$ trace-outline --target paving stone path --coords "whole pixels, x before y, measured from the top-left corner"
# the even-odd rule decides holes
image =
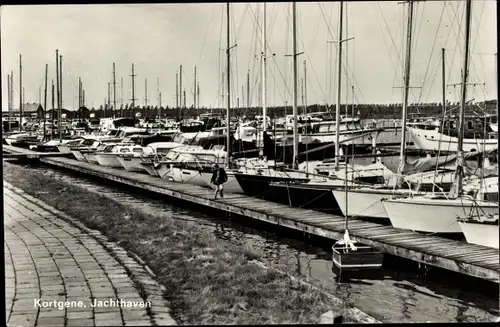
[[[9,184],[4,181],[4,239],[6,310],[6,321],[8,326],[138,326],[175,325],[175,321],[170,316],[166,301],[163,299],[161,286],[156,283],[152,274],[140,259],[134,259],[123,249],[108,241],[98,232],[85,228],[82,224]],[[94,301],[104,301],[97,306],[93,306]]]

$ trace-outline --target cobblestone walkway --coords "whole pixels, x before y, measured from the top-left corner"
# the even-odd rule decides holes
[[[56,210],[6,183],[4,189],[4,238],[6,309],[7,326],[135,326],[170,325],[175,324],[161,295],[161,289],[144,267],[135,260],[128,257],[124,250],[114,245],[108,247],[102,244],[103,236],[95,237],[97,232],[86,230],[63,218],[56,214]],[[95,307],[93,301],[101,301]]]

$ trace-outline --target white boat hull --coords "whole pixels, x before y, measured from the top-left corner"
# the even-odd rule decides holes
[[[154,168],[154,163],[150,162],[146,163],[142,162],[140,164],[143,169],[150,175],[160,177]]]
[[[459,222],[458,223],[462,231],[465,236],[467,243],[471,244],[475,244],[498,249],[499,247],[499,230],[498,225],[492,224],[487,224],[476,222]]]
[[[378,218],[387,220],[389,217],[386,212],[383,204],[381,200],[385,198],[391,198],[394,191],[385,189],[381,190],[373,189],[354,189],[348,191],[347,212],[349,216],[358,217]],[[340,188],[332,190],[334,196],[343,214],[346,215],[346,194],[345,190]]]
[[[207,183],[200,172],[196,170],[180,168],[176,167],[172,167],[170,171],[169,177],[171,177],[173,181],[180,183],[185,183],[204,187],[208,187]]]
[[[474,201],[467,199],[456,199],[452,200],[424,198],[420,197],[401,199],[391,199],[382,202],[393,227],[401,229],[432,233],[463,233],[457,221],[457,217],[464,216],[470,209],[474,203],[487,213],[498,213],[498,209],[497,204],[488,202],[478,201]]]
[[[57,146],[58,151],[62,153],[68,153],[72,152],[68,146],[64,145],[61,145]]]
[[[83,155],[87,162],[95,164],[99,164],[96,157],[95,153],[84,153]]]
[[[81,161],[87,161],[84,155],[78,150],[74,150],[70,151],[72,152],[76,159],[76,160]]]
[[[362,145],[371,146],[376,140],[380,134],[380,130],[361,130],[356,132],[348,133],[341,133],[339,136],[339,142],[345,145]],[[305,134],[299,135],[299,142],[302,142],[302,138],[312,138],[317,140],[323,143],[327,143],[336,142],[336,135],[335,131],[330,133]]]
[[[117,168],[122,168],[122,166],[119,160],[118,159],[116,154],[96,154],[95,156],[97,161],[99,165],[106,167]]]
[[[122,156],[117,156],[117,158],[123,168],[128,171],[135,172],[146,172],[146,171],[140,163],[142,161],[140,157]]]
[[[171,166],[170,164],[160,163],[155,165],[154,164],[153,168],[156,173],[156,176],[158,176],[161,178],[166,179],[170,179]]]
[[[413,141],[416,148],[427,151],[436,151],[439,149],[442,151],[458,152],[458,138],[445,135],[440,133],[436,130],[425,130],[407,127],[410,136]],[[497,139],[463,139],[463,152],[480,151],[484,150],[487,151],[493,150],[498,148]],[[438,144],[441,139],[441,145]]]

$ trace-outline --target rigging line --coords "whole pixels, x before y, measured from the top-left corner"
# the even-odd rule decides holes
[[[314,67],[313,62],[306,51],[304,53],[309,63],[308,68],[310,68],[313,72],[314,76],[315,75],[318,86],[321,92],[320,97],[322,94],[323,98],[325,96],[325,92],[321,85],[321,83],[319,79],[319,77]],[[302,33],[299,38],[299,40],[303,48],[305,49],[305,46],[303,40]],[[316,88],[312,88],[312,90],[317,97]]]
[[[269,31],[268,36],[267,34],[268,42],[267,41],[268,45],[270,43],[269,40],[273,40],[272,39],[274,28],[274,26],[277,20],[278,14],[276,8],[277,7],[279,6],[279,3],[275,3],[271,9],[272,14],[271,19],[270,19],[268,24],[269,26],[267,31]]]
[[[480,60],[480,65],[482,69],[485,76],[486,78],[487,74],[484,63],[483,59],[483,55],[480,54],[479,56]],[[484,87],[486,92],[487,93],[489,93],[489,90],[487,85],[489,84],[485,83],[486,84],[482,87]],[[488,94],[486,94],[484,94],[486,95]]]
[[[441,12],[438,26],[436,30],[436,33],[434,37],[433,43],[431,47],[431,54],[430,54],[426,69],[422,83],[422,86],[424,86],[426,81],[428,72],[434,52],[437,39],[441,25],[443,16],[444,14],[445,6],[445,2],[441,11]],[[417,102],[420,102],[422,99],[423,91],[423,87],[420,92],[420,95]]]
[[[468,72],[469,70],[469,77],[472,71],[476,71],[475,63],[470,54],[469,53],[470,62],[469,67],[467,67]],[[457,38],[457,43],[459,43],[459,38],[462,37],[465,32],[460,29],[459,28],[458,37],[456,33],[454,33],[456,40]],[[476,33],[476,38],[479,31],[479,28]],[[460,47],[460,54],[462,54],[462,50]],[[484,10],[484,5],[483,8]]]
[[[476,17],[475,12],[474,10],[474,20],[478,22],[478,24],[476,28],[476,34],[472,45],[471,50],[474,49],[475,45],[477,41],[477,36],[478,36],[481,19],[483,15],[486,2],[483,2],[483,5],[480,14],[480,16],[479,21]],[[472,75],[472,71],[478,75],[477,78],[479,78],[479,69],[477,69],[475,61],[470,53],[469,55],[471,64],[468,68],[469,72],[469,75]],[[460,37],[462,37],[464,33],[464,31],[460,30],[459,35],[460,33]]]
[[[255,53],[253,47],[255,35],[255,33],[252,33],[251,42],[250,41],[251,49],[250,54]],[[253,62],[252,58],[254,57],[251,54],[248,58],[247,69],[247,71],[250,70],[250,64],[251,60]],[[251,4],[248,5],[251,7]]]
[[[364,96],[360,87],[355,77],[353,77],[352,82],[348,76],[346,77],[348,81],[348,82],[355,86],[358,90],[357,94],[359,94],[366,104],[366,102]],[[329,33],[331,38],[334,39],[331,28],[326,20],[326,17],[322,8],[321,3],[318,2],[318,4],[325,20],[327,27]],[[342,63],[342,67],[345,72],[349,71],[346,69],[350,66],[347,63],[347,66],[344,60]],[[335,42],[334,44],[335,48],[337,48],[337,44]]]
[[[204,48],[206,43],[208,32],[209,32],[212,20],[215,7],[212,7],[208,24],[208,26],[207,26],[204,38],[201,48],[199,57],[196,65],[200,65],[199,64],[202,58]]]
[[[448,2],[446,0],[445,5],[445,9],[450,20],[449,24],[450,26],[445,42],[444,47],[448,53],[448,51],[453,51],[453,54],[451,60],[447,60],[447,62],[451,62],[451,64],[447,72],[447,77],[446,84],[449,84],[451,80],[452,76],[451,77],[451,72],[454,66],[455,61],[456,47],[457,49],[459,43],[455,42],[455,49],[451,50],[452,49],[446,49],[446,45],[447,45],[450,39],[451,33],[453,29],[455,23],[455,19],[451,19],[451,16],[448,11],[448,7],[447,6]],[[439,63],[437,63],[436,66],[436,70],[433,76],[432,82],[431,82],[430,86],[430,90],[432,90],[437,76],[438,75]],[[429,100],[430,96],[430,91],[427,97],[427,101]],[[460,27],[460,21],[459,23],[459,29]]]
[[[318,83],[318,86],[321,92],[321,94],[319,94],[323,96],[326,94],[325,93],[323,89],[319,80],[319,77],[314,68],[313,62],[309,56],[307,52],[303,51],[306,57],[309,62],[309,68],[312,69],[312,70],[315,75],[316,79]],[[299,40],[304,50],[306,48],[303,41],[303,33],[300,33],[299,38]],[[302,17],[299,10],[299,17],[298,21],[300,25],[298,28],[300,31],[303,25],[302,22]],[[312,88],[313,92],[317,97],[316,89],[317,88]]]

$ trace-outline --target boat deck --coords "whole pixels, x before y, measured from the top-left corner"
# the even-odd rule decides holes
[[[213,200],[213,190],[192,185],[171,182],[154,176],[101,166],[68,158],[43,157],[38,160],[42,162],[51,165],[150,191],[189,202],[277,225],[336,240],[342,238],[344,233],[344,218],[311,210],[295,208],[240,194],[226,194],[224,198]],[[351,218],[349,222],[349,229],[351,237],[382,252],[467,275],[498,283],[500,266],[499,261],[499,250],[477,245],[469,244],[432,235],[427,235]],[[27,153],[33,151],[17,148],[16,151]]]

